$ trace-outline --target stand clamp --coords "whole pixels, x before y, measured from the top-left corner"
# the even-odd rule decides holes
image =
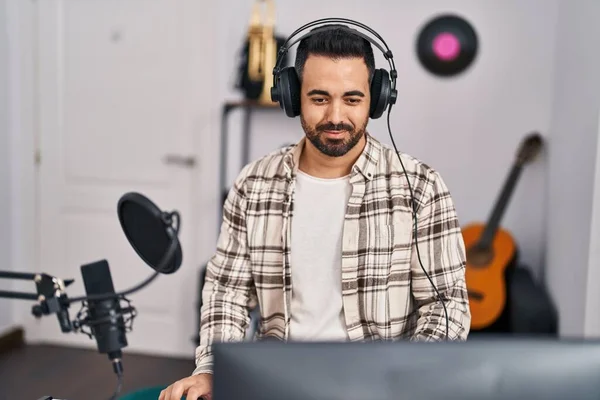
[[[67,333],[72,331],[73,327],[69,318],[68,309],[70,302],[64,289],[75,281],[72,279],[64,281],[53,276],[43,273],[26,273],[6,271],[0,271],[0,278],[26,280],[35,281],[37,294],[31,293],[8,291],[0,291],[0,298],[21,299],[38,301],[32,307],[32,313],[37,319],[44,315],[56,314],[61,328],[62,332]]]

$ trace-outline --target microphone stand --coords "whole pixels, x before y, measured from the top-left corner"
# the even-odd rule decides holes
[[[73,283],[73,279],[63,281],[63,280],[45,273],[36,273],[5,271],[0,271],[0,278],[35,281],[36,287],[36,293],[31,293],[0,290],[0,298],[27,300],[36,301],[31,310],[32,314],[38,319],[45,315],[56,314],[62,333],[81,332],[93,339],[93,326],[96,322],[87,317],[81,318],[87,301],[115,298],[119,300],[123,299],[129,303],[125,295],[138,291],[147,285],[158,276],[160,272],[155,272],[140,284],[121,293],[112,293],[100,295],[82,296],[69,299],[65,291],[66,287]],[[120,392],[123,381],[123,370],[120,357],[112,361],[114,371],[117,376],[117,388],[110,400],[115,400]],[[82,309],[77,315],[76,320],[70,321],[68,308],[72,302],[82,301]],[[130,313],[131,317],[126,322],[124,328],[127,332],[131,330],[136,312],[135,308],[129,304],[121,313],[123,314]],[[89,331],[83,328],[89,326]],[[130,325],[126,326],[128,321]]]
[[[31,312],[36,318],[40,318],[44,315],[56,314],[62,333],[76,332],[80,331],[92,338],[94,333],[85,331],[82,327],[94,325],[98,321],[90,321],[87,317],[82,319],[80,317],[86,302],[110,299],[124,300],[129,303],[125,296],[140,290],[149,284],[161,273],[170,273],[166,269],[173,258],[179,244],[177,235],[180,228],[180,217],[177,211],[161,212],[160,216],[163,223],[172,229],[172,233],[169,247],[158,264],[151,266],[155,271],[151,276],[137,285],[122,292],[93,295],[85,295],[69,299],[66,293],[66,288],[73,283],[73,279],[63,280],[45,273],[39,273],[4,271],[0,270],[0,279],[26,280],[36,282],[36,293],[31,293],[0,290],[0,298],[27,300],[32,300],[38,302],[32,306]],[[120,358],[113,360],[113,369],[118,378],[117,390],[110,399],[116,399],[121,389],[123,372]],[[76,302],[82,302],[82,309],[74,321],[70,321],[68,309],[70,304]],[[131,325],[136,312],[134,306],[129,306],[124,310],[131,313]]]
[[[0,278],[35,281],[36,287],[36,293],[31,293],[0,290],[0,298],[27,300],[32,300],[38,302],[32,306],[32,314],[38,319],[45,315],[56,314],[62,333],[81,332],[92,338],[94,337],[92,326],[98,322],[91,320],[87,317],[81,318],[87,302],[115,298],[119,300],[123,299],[129,303],[125,295],[136,292],[149,284],[158,276],[160,272],[155,272],[148,278],[138,285],[120,293],[110,293],[98,295],[82,296],[69,299],[65,291],[66,287],[73,283],[73,279],[63,280],[45,273],[37,273],[5,271],[0,271]],[[120,357],[112,361],[113,369],[118,379],[117,388],[110,400],[116,399],[122,387],[123,371]],[[76,320],[70,321],[68,308],[70,304],[78,301],[82,301],[82,309],[77,315]],[[122,310],[123,315],[130,312],[131,316],[127,321],[130,325],[125,324],[124,329],[129,332],[132,328],[133,322],[137,310],[130,304]],[[83,328],[89,326],[89,331]],[[168,250],[167,255],[172,252]]]

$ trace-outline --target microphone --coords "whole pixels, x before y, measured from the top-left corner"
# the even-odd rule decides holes
[[[107,354],[109,359],[112,363],[114,372],[119,376],[123,373],[121,349],[128,345],[125,332],[131,329],[132,322],[136,314],[135,308],[130,306],[122,308],[120,304],[120,298],[116,295],[108,262],[104,259],[96,262],[90,263],[81,266],[81,272],[86,293],[91,299],[93,295],[104,294],[108,295],[112,294],[112,297],[99,300],[87,300],[87,311],[85,305],[75,321],[75,325],[80,329],[85,326],[90,327],[90,332],[85,332],[91,337],[95,337],[97,343],[98,351],[103,354]],[[128,321],[131,325],[127,326]]]

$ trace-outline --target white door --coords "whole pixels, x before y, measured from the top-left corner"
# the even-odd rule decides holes
[[[163,210],[177,209],[181,214],[182,223],[180,235],[184,257],[182,267],[173,275],[161,275],[145,289],[128,297],[139,313],[128,336],[129,350],[160,354],[192,356],[195,346],[191,337],[197,333],[196,308],[198,269],[206,255],[197,252],[198,230],[195,224],[195,182],[198,176],[197,166],[167,162],[169,156],[197,159],[196,145],[203,134],[206,103],[214,97],[200,90],[197,83],[212,73],[212,64],[196,62],[210,51],[210,10],[201,10],[197,0],[109,0],[97,1],[75,0],[45,0],[37,3],[38,114],[40,159],[38,179],[38,270],[64,279],[73,277],[76,282],[67,289],[70,298],[84,293],[80,265],[102,259],[108,259],[116,291],[124,290],[137,284],[153,272],[133,251],[121,230],[116,211],[118,199],[126,192],[137,191],[146,195]],[[54,316],[47,316],[33,325],[38,327],[28,334],[32,339],[96,348],[95,341],[82,334],[62,334]],[[71,320],[75,317],[80,306],[75,304],[70,309]]]

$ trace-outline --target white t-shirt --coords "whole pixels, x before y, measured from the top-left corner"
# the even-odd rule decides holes
[[[298,170],[295,192],[291,239],[291,264],[292,288],[290,339],[294,341],[347,341],[347,334],[343,311],[341,284],[341,262],[343,224],[351,188],[349,181],[349,176],[335,179],[323,179],[313,177]]]

